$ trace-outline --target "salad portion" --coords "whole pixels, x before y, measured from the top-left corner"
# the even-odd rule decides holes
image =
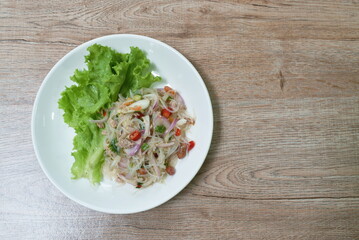
[[[186,136],[186,132],[194,123],[194,119],[190,117],[186,110],[186,106],[180,94],[171,88],[167,86],[162,89],[143,88],[126,98],[120,95],[118,101],[113,103],[111,107],[103,111],[104,118],[100,120],[92,120],[99,128],[103,129],[102,133],[105,137],[103,144],[105,151],[105,161],[103,169],[104,176],[121,183],[128,183],[133,185],[137,188],[147,187],[154,183],[163,181],[167,175],[174,175],[177,160],[184,158],[195,145],[194,141],[190,141]]]
[[[187,114],[185,104],[179,93],[167,86],[163,89],[150,89],[153,83],[161,81],[160,77],[152,74],[150,62],[143,51],[136,47],[131,47],[129,53],[120,53],[110,47],[94,44],[87,48],[89,54],[84,58],[88,69],[76,69],[71,79],[74,84],[64,90],[58,102],[59,108],[63,110],[64,122],[74,129],[76,134],[73,141],[73,150],[72,155],[75,160],[71,168],[73,179],[86,178],[93,183],[99,183],[103,177],[103,173],[116,181],[129,183],[139,188],[148,186],[155,182],[164,180],[167,175],[174,175],[176,159],[185,157],[194,146],[194,142],[186,139],[186,132],[195,121]]]

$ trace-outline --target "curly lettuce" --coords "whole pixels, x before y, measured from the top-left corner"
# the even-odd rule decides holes
[[[129,54],[120,53],[109,47],[95,44],[87,48],[89,53],[85,58],[87,69],[79,70],[75,70],[74,75],[70,78],[75,84],[65,89],[61,94],[61,97],[58,102],[59,108],[64,111],[63,117],[65,122],[75,130],[76,135],[73,141],[73,150],[72,155],[75,160],[72,166],[71,171],[74,179],[85,178],[89,179],[93,183],[99,183],[102,179],[102,166],[104,161],[103,136],[100,129],[93,123],[90,122],[91,119],[97,119],[101,118],[100,110],[110,107],[112,102],[116,101],[119,95],[128,96],[130,92],[145,87],[150,87],[153,83],[161,80],[161,78],[152,74],[150,70],[151,63],[147,58],[144,52],[137,47],[132,47]]]

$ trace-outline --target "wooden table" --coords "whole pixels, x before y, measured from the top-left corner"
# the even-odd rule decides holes
[[[249,0],[229,1],[19,1],[1,0],[0,5],[0,79],[1,83],[0,102],[1,117],[0,144],[0,239],[359,239],[359,1],[312,0],[285,1]],[[68,199],[53,186],[43,173],[36,159],[31,141],[30,122],[33,103],[40,85],[47,73],[58,60],[77,45],[94,38],[114,33],[128,33],[146,35],[160,40],[179,50],[195,65],[207,85],[213,104],[215,127],[211,148],[205,163],[196,177],[181,193],[163,205],[146,212],[129,215],[110,215],[90,210]]]

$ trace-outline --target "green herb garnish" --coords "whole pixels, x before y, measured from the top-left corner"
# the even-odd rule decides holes
[[[156,125],[155,131],[159,133],[164,133],[166,131],[166,127],[163,125],[158,125],[157,127]]]
[[[143,143],[141,147],[142,151],[144,151],[148,149],[149,148],[149,144],[147,143]]]
[[[116,140],[115,138],[111,140],[109,147],[111,150],[112,151],[115,153],[119,154],[120,149],[118,145],[117,144],[117,138]]]

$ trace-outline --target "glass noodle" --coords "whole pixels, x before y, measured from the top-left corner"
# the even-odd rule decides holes
[[[180,94],[171,88],[167,86],[163,89],[142,88],[134,93],[131,92],[129,97],[125,98],[120,95],[118,101],[113,103],[111,107],[103,112],[104,118],[92,122],[102,129],[102,133],[105,137],[103,144],[105,151],[105,162],[103,168],[104,176],[120,183],[128,183],[138,188],[147,187],[154,183],[163,181],[168,174],[171,175],[175,174],[175,167],[178,159],[184,158],[193,147],[195,143],[186,137],[186,133],[195,122],[193,118],[187,113],[185,104]]]

